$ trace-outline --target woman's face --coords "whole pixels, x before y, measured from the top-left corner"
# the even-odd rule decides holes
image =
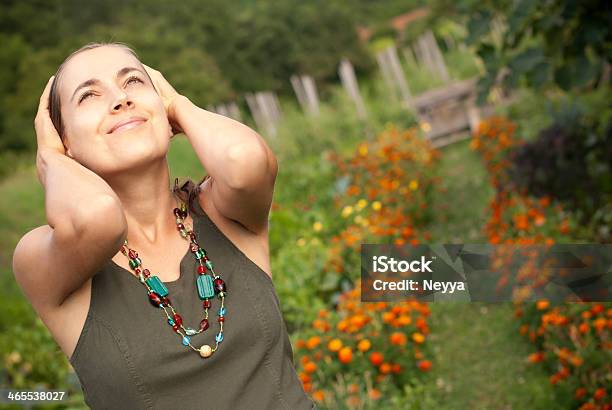
[[[111,174],[150,162],[166,155],[172,133],[163,103],[138,59],[122,48],[114,46],[103,46],[76,54],[67,64],[62,72],[58,91],[61,99],[61,113],[64,125],[67,154],[86,167],[99,175]]]

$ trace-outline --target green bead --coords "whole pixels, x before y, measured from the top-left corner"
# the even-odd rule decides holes
[[[208,269],[212,271],[213,269],[213,265],[211,261],[209,260],[205,262],[205,264]]]
[[[202,300],[213,297],[215,295],[212,278],[208,275],[200,275],[197,279],[197,287],[199,296]]]
[[[204,256],[204,252],[200,249],[199,249],[195,252],[194,256],[195,254],[196,259],[202,259]]]
[[[156,276],[150,276],[146,281],[146,282],[152,290],[160,296],[163,297],[168,295],[168,290],[161,280]]]
[[[141,261],[139,258],[129,259],[129,264],[132,269],[134,269],[139,266],[141,265]]]

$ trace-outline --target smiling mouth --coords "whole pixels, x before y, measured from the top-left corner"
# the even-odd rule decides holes
[[[146,122],[146,120],[139,119],[137,120],[131,121],[116,128],[110,133],[108,134],[114,134],[134,128]]]

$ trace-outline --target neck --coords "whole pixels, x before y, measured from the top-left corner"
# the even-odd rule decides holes
[[[118,196],[123,206],[128,225],[128,242],[132,245],[149,247],[163,242],[171,235],[176,235],[176,221],[173,211],[177,203],[173,194],[170,189],[168,164],[165,156],[162,160],[147,164],[147,168],[135,169],[107,178],[108,183]]]

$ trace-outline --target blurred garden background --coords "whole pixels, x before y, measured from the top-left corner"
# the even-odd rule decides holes
[[[258,130],[275,152],[280,166],[270,218],[270,244],[273,279],[292,341],[296,367],[305,390],[324,409],[610,409],[612,400],[612,303],[478,303],[363,303],[359,301],[360,243],[431,244],[490,243],[494,244],[611,243],[612,217],[610,67],[610,5],[602,1],[576,1],[370,0],[325,1],[269,0],[142,1],[4,0],[0,20],[0,282],[5,293],[0,309],[0,388],[23,390],[50,389],[69,391],[67,402],[38,408],[86,408],[74,371],[22,294],[11,272],[12,251],[23,233],[45,223],[44,192],[36,179],[34,116],[44,84],[71,51],[92,41],[121,41],[134,48],[144,63],[161,71],[172,85],[201,107],[238,119]],[[199,179],[205,174],[186,138],[176,137],[169,153],[172,176]]]

